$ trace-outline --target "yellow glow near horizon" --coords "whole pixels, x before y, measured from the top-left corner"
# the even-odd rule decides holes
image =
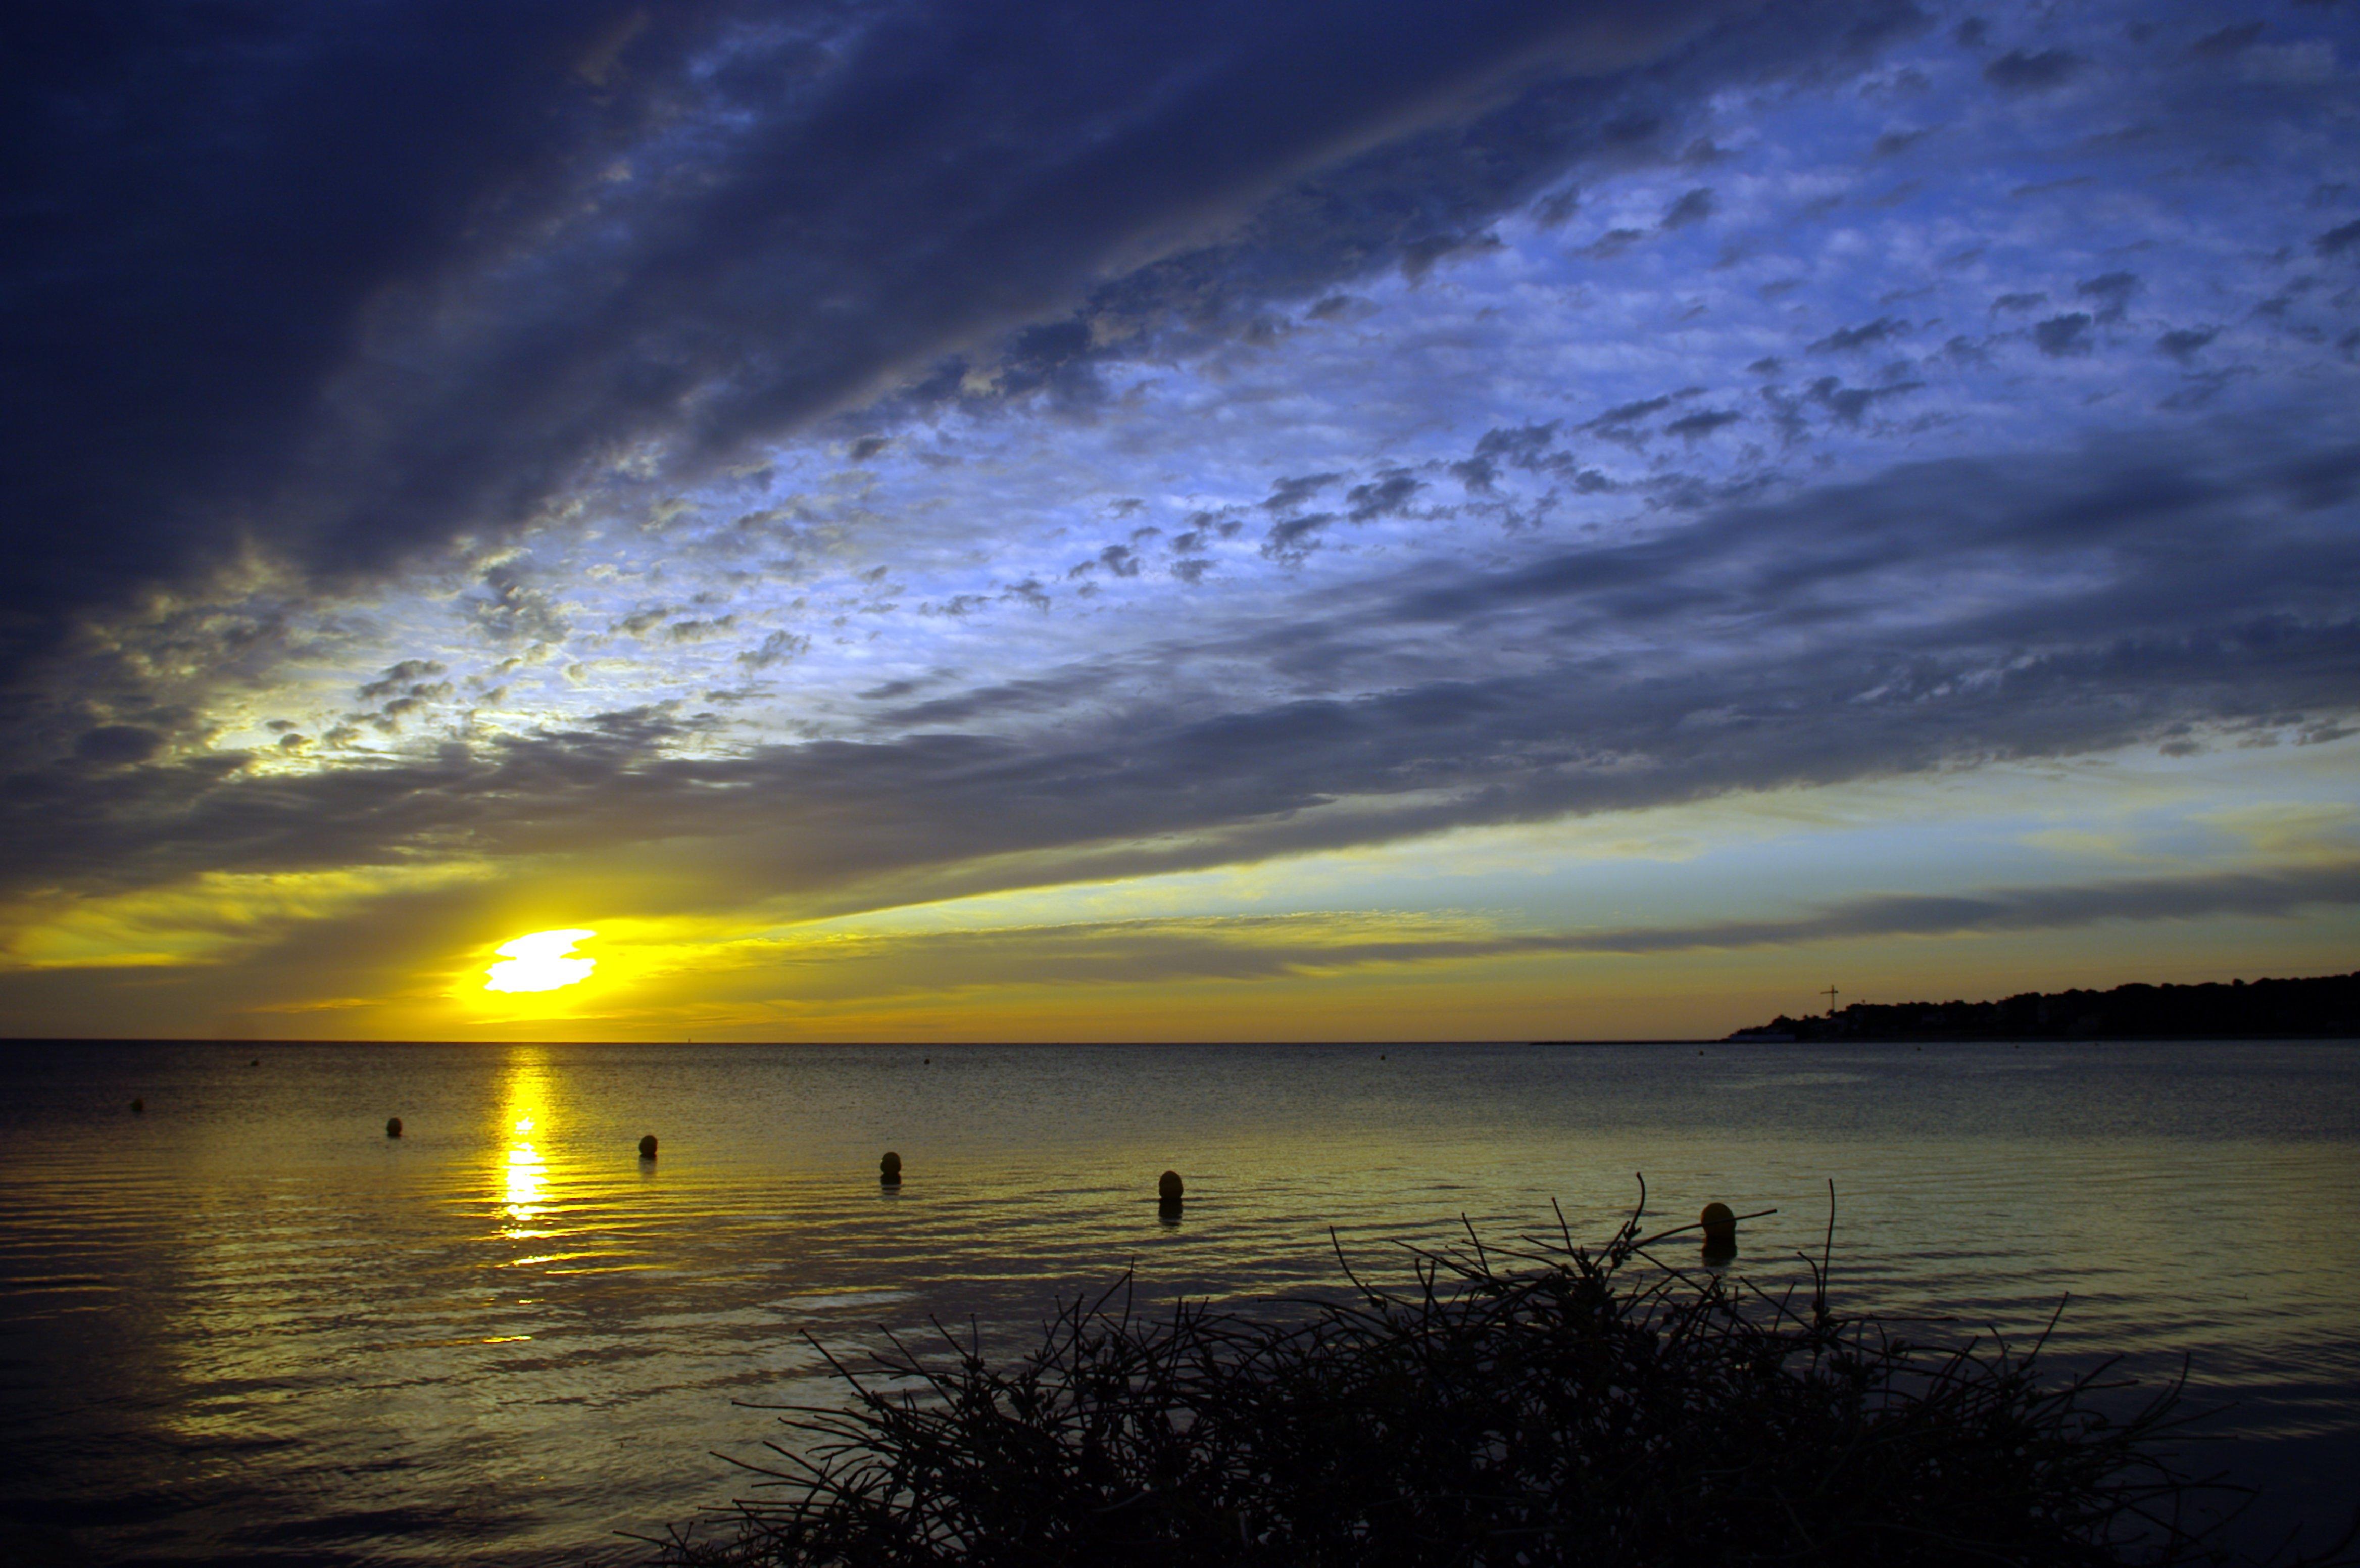
[[[597,932],[586,929],[560,929],[532,933],[511,940],[496,949],[505,958],[487,969],[484,990],[508,992],[552,991],[578,983],[588,978],[595,967],[595,959],[570,955],[576,944],[595,937]]]

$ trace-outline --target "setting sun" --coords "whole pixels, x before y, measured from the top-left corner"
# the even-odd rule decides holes
[[[595,959],[570,955],[574,946],[597,935],[588,929],[563,929],[532,933],[509,941],[497,949],[504,958],[487,969],[485,990],[510,992],[551,991],[577,983],[586,979],[595,968]]]

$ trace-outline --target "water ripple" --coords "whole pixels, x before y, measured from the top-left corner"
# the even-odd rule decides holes
[[[65,1525],[118,1561],[530,1563],[627,1554],[612,1531],[656,1530],[739,1485],[712,1451],[751,1458],[773,1431],[741,1404],[836,1398],[820,1354],[941,1321],[1000,1351],[1028,1347],[1052,1299],[1106,1288],[1131,1269],[1143,1300],[1210,1295],[1246,1306],[1334,1291],[1338,1246],[1362,1270],[1398,1269],[1401,1242],[1448,1245],[1470,1224],[1491,1245],[1556,1225],[1553,1201],[1580,1238],[1608,1234],[1647,1179],[1649,1216],[1680,1223],[1710,1198],[1779,1211],[1745,1227],[1743,1269],[1775,1285],[1821,1247],[1835,1181],[1839,1299],[2032,1337],[2070,1294],[2052,1345],[2067,1365],[2117,1353],[2150,1380],[2189,1360],[2197,1394],[2236,1405],[2217,1425],[2304,1498],[2330,1497],[2360,1428],[2360,1240],[2338,1222],[2360,1147],[2360,1047],[2332,1045],[1666,1050],[1505,1047],[1019,1048],[319,1047],[20,1047],[5,1058],[0,1173],[13,1200],[0,1219],[0,1420],[11,1435],[0,1506]],[[1153,1179],[1168,1165],[1185,1172],[1190,1195],[1177,1224],[1158,1216]],[[873,1179],[884,1147],[905,1157],[901,1190]]]

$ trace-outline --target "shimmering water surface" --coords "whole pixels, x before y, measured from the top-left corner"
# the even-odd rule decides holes
[[[772,1418],[732,1403],[814,1397],[817,1352],[941,1317],[1021,1349],[1053,1297],[1103,1286],[1133,1264],[1147,1293],[1269,1299],[1334,1285],[1330,1236],[1382,1273],[1391,1241],[1447,1242],[1463,1216],[1489,1238],[1549,1226],[1554,1198],[1581,1236],[1610,1234],[1646,1174],[1649,1209],[1678,1223],[1712,1198],[1780,1212],[1745,1227],[1740,1268],[1779,1280],[1823,1237],[1830,1178],[1839,1194],[1835,1274],[1844,1305],[1954,1314],[2028,1336],[2071,1294],[2054,1343],[2068,1363],[2108,1349],[2150,1376],[2191,1357],[2199,1403],[2234,1401],[2211,1463],[2277,1483],[2273,1519],[2331,1511],[2360,1454],[2360,1044],[1889,1047],[880,1047],[136,1045],[0,1047],[0,1516],[65,1528],[100,1561],[544,1563],[634,1556],[629,1541],[745,1489],[719,1453],[760,1459]],[[1185,1217],[1163,1223],[1153,1194],[1166,1166],[1188,1179]],[[875,1161],[890,1146],[908,1162],[901,1191],[880,1190]]]

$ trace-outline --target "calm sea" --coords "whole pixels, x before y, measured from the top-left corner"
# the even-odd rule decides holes
[[[723,1455],[759,1460],[775,1419],[737,1402],[815,1397],[824,1387],[817,1352],[944,1319],[1011,1350],[1031,1344],[1043,1306],[1135,1270],[1143,1292],[1261,1299],[1332,1288],[1331,1227],[1359,1267],[1397,1269],[1395,1242],[1447,1243],[1464,1219],[1489,1240],[1554,1226],[1553,1200],[1582,1237],[1606,1237],[1637,1197],[1675,1223],[1711,1199],[1779,1213],[1744,1227],[1740,1268],[1776,1281],[1822,1239],[1833,1180],[1840,1304],[1955,1316],[2029,1339],[2070,1294],[2054,1344],[2063,1365],[2114,1351],[2150,1379],[2190,1361],[2195,1403],[2229,1406],[2196,1462],[2274,1484],[2266,1523],[2326,1516],[2360,1473],[2360,1044],[1872,1047],[956,1047],[84,1045],[0,1047],[0,1519],[65,1528],[97,1561],[523,1563],[630,1559],[631,1541],[747,1488]],[[1154,1182],[1168,1166],[1188,1182],[1180,1223],[1159,1219]],[[907,1161],[900,1192],[880,1190],[876,1159],[890,1147]]]

